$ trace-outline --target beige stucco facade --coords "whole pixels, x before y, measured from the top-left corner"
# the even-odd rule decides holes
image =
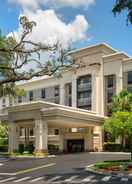
[[[48,145],[54,145],[58,147],[60,151],[68,151],[71,144],[76,145],[76,140],[82,144],[83,144],[83,151],[95,150],[102,151],[103,135],[101,127],[105,117],[108,113],[108,108],[110,105],[112,96],[119,93],[124,88],[131,89],[131,82],[132,60],[126,53],[120,52],[103,43],[97,45],[77,50],[70,53],[74,60],[76,67],[64,72],[61,78],[57,78],[45,76],[43,77],[34,79],[19,85],[18,86],[26,91],[26,96],[22,97],[22,99],[10,99],[7,97],[0,98],[1,116],[1,120],[7,120],[9,123],[9,151],[17,150],[20,143],[24,143],[26,138],[20,135],[20,128],[33,128],[34,132],[33,136],[28,136],[28,141],[32,141],[34,145],[36,153],[43,152],[48,152]]]

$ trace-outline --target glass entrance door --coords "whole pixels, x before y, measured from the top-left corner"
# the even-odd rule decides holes
[[[84,140],[82,139],[79,139],[75,140],[67,140],[67,149],[69,153],[82,152],[84,152]]]

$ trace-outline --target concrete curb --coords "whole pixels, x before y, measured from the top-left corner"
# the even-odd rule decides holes
[[[6,159],[0,160],[0,163],[4,163],[9,161],[10,160],[12,159],[10,158],[6,158],[8,159],[4,158]]]
[[[91,154],[109,154],[116,155],[118,154],[123,155],[131,155],[131,153],[129,152],[88,152]]]
[[[13,155],[15,156],[11,155],[13,156],[9,156],[9,159],[21,158],[19,159],[23,158],[27,158],[28,160],[28,158],[39,159],[49,158],[53,158],[57,156],[55,155],[49,155],[42,157],[37,157],[33,155],[29,156],[23,155],[22,156],[18,155],[19,156],[15,155],[17,156]]]

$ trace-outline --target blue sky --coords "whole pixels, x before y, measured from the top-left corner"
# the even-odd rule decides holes
[[[47,4],[41,5],[43,4],[39,5],[39,10],[40,8],[43,12],[44,11],[50,8],[54,10],[55,14],[55,15],[60,16],[59,17],[63,23],[68,24],[73,21],[77,15],[83,15],[90,26],[86,31],[85,29],[85,35],[88,35],[88,38],[83,39],[82,40],[80,36],[75,42],[73,46],[78,48],[81,47],[94,44],[101,42],[105,42],[109,44],[113,47],[119,50],[124,51],[131,55],[132,55],[132,40],[131,42],[132,34],[132,27],[131,25],[127,26],[126,23],[126,19],[125,14],[122,14],[116,17],[114,17],[111,11],[113,5],[115,1],[116,0],[96,0],[94,5],[90,5],[87,9],[85,6],[80,6],[76,7],[72,6],[65,6],[57,8],[53,6],[45,5]],[[18,26],[18,18],[21,12],[23,13],[24,11],[21,5],[9,3],[8,0],[0,0],[1,4],[0,9],[0,27],[3,33],[6,34],[14,30],[17,30]],[[35,13],[34,11],[34,15],[35,17]],[[79,27],[74,27],[77,28]]]

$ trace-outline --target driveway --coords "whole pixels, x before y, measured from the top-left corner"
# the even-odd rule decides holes
[[[9,162],[4,162],[4,165],[0,166],[0,183],[8,183],[12,184],[16,183],[25,184],[29,183],[42,184],[59,184],[64,183],[62,184],[75,183],[73,184],[81,183],[79,184],[88,183],[113,183],[117,184],[118,183],[132,183],[132,180],[130,176],[130,178],[118,177],[113,177],[102,175],[94,174],[85,170],[86,166],[87,166],[101,160],[125,159],[126,159],[130,158],[128,154],[115,153],[82,153],[80,154],[76,154],[62,155],[54,157],[47,158],[41,159],[16,159],[8,161]]]

